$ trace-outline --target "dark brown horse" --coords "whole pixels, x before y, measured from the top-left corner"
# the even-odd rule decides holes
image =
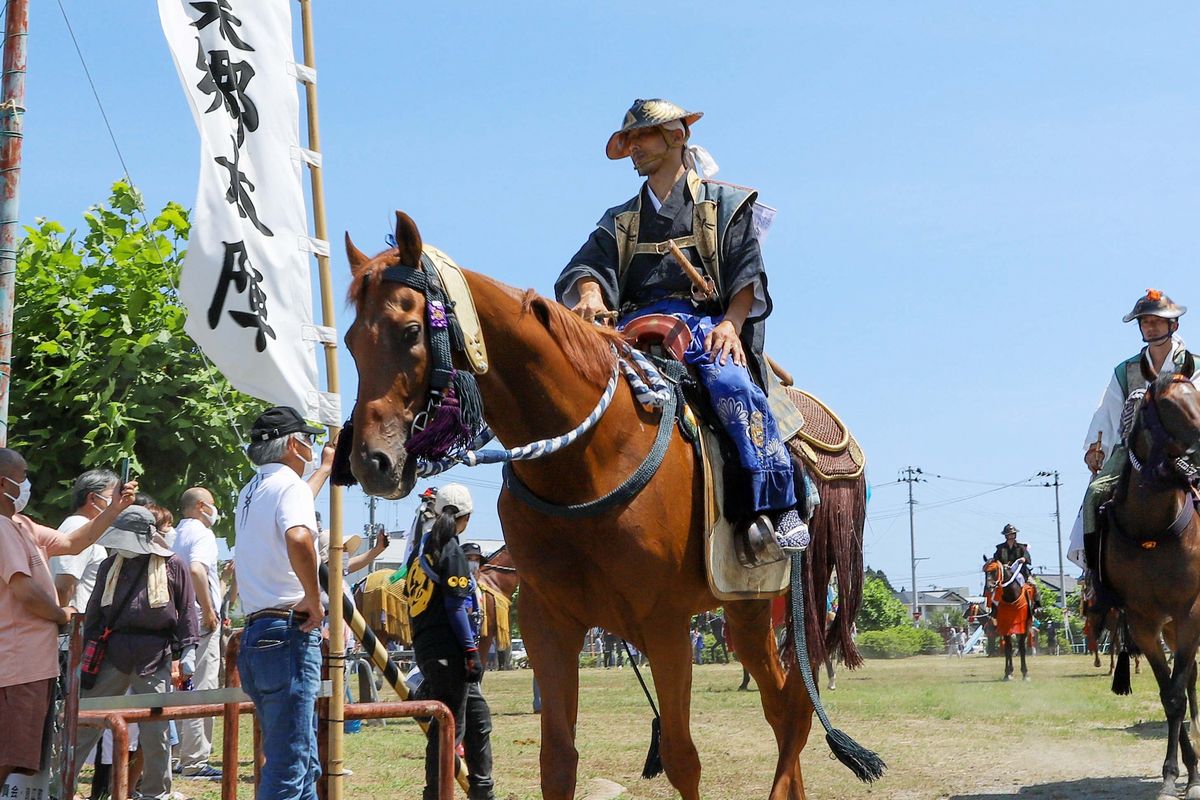
[[[1200,638],[1200,519],[1196,514],[1195,468],[1192,455],[1200,446],[1200,392],[1186,376],[1169,373],[1151,385],[1141,403],[1128,438],[1131,465],[1122,478],[1106,516],[1109,533],[1102,546],[1101,563],[1105,584],[1115,592],[1126,612],[1130,634],[1154,671],[1167,721],[1168,739],[1160,798],[1174,798],[1180,751],[1188,773],[1187,800],[1200,800],[1200,776],[1197,772],[1197,757],[1186,723],[1190,704],[1193,734],[1198,732],[1196,725],[1196,656]],[[1173,621],[1173,665],[1169,665],[1159,639],[1168,623]]]
[[[498,639],[500,615],[498,611],[494,592],[511,601],[517,590],[520,581],[519,574],[512,561],[505,544],[485,559],[476,575],[482,594],[484,624],[480,629],[479,650],[486,658],[493,644]],[[497,645],[497,662],[500,669],[506,669],[509,647],[502,650]]]
[[[998,635],[1001,641],[1005,659],[1004,681],[1011,680],[1014,670],[1013,654],[1014,640],[1019,652],[1021,672],[1024,680],[1029,680],[1026,658],[1026,644],[1030,633],[1033,629],[1033,611],[1036,594],[1032,583],[1021,583],[1011,566],[985,557],[983,571],[985,575],[984,595],[990,606]]]
[[[581,520],[542,515],[513,495],[507,481],[498,503],[505,538],[522,583],[518,601],[522,631],[543,698],[540,760],[542,797],[563,800],[574,797],[577,768],[578,657],[587,629],[597,626],[618,634],[649,656],[661,717],[661,758],[668,778],[684,800],[699,798],[700,762],[689,728],[691,668],[690,618],[720,604],[709,588],[704,568],[702,476],[689,446],[675,430],[660,467],[641,492],[614,509]],[[358,313],[345,338],[358,367],[359,383],[348,456],[351,471],[368,493],[395,499],[411,493],[418,461],[405,451],[416,418],[427,408],[433,356],[427,331],[426,296],[395,277],[421,271],[422,241],[412,220],[398,212],[394,248],[370,258],[346,241],[353,278],[349,296]],[[616,334],[586,323],[555,302],[510,288],[474,272],[465,273],[486,342],[490,368],[477,379],[487,424],[504,446],[511,447],[563,434],[590,415],[615,369]],[[660,412],[643,408],[623,382],[597,425],[568,446],[542,459],[514,462],[513,473],[534,494],[556,504],[578,504],[607,494],[639,468],[656,437]],[[798,670],[785,670],[770,627],[770,600],[726,602],[725,612],[733,645],[761,689],[761,702],[776,739],[779,756],[768,796],[773,800],[801,800],[805,796],[799,756],[808,739],[814,710]],[[862,481],[847,487],[823,486],[805,571],[810,655],[815,665],[824,660],[824,588],[835,565],[840,576],[840,620],[830,635],[852,665],[858,659],[849,631],[861,597],[861,538],[865,515]]]

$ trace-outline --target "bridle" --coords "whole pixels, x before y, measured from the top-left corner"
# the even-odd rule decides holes
[[[1172,488],[1181,484],[1193,490],[1200,475],[1200,469],[1192,462],[1192,457],[1200,448],[1200,436],[1189,445],[1182,441],[1168,430],[1162,420],[1157,399],[1159,383],[1155,381],[1146,391],[1142,399],[1140,412],[1136,417],[1126,440],[1126,446],[1131,465],[1139,474],[1142,485],[1148,488]],[[1142,431],[1149,437],[1150,452],[1144,461],[1136,455],[1135,446]],[[1166,385],[1191,381],[1189,377],[1175,373]],[[1169,456],[1168,450],[1183,451],[1181,456]]]

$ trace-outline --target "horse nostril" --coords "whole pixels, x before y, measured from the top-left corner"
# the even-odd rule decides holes
[[[380,451],[375,451],[369,455],[368,460],[380,474],[387,474],[391,469],[391,461],[387,455]]]

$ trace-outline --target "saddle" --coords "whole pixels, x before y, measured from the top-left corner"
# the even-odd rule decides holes
[[[708,401],[697,392],[688,392],[683,427],[698,432],[693,442],[704,473],[706,534],[705,558],[709,585],[715,596],[723,600],[770,598],[784,593],[789,588],[790,564],[780,549],[778,560],[748,569],[740,563],[735,535],[741,519],[733,507],[738,504],[731,495],[739,479],[727,474],[726,463],[732,462],[728,472],[738,473],[737,457],[711,411]],[[865,456],[846,426],[831,409],[811,394],[790,385],[791,379],[769,359],[767,399],[783,440],[791,453],[794,466],[805,474],[805,485],[810,486],[809,474],[827,481],[859,479],[865,467]],[[686,325],[670,315],[647,315],[631,321],[622,331],[628,344],[654,357],[682,362],[693,336]]]

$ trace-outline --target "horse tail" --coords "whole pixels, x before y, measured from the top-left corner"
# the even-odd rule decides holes
[[[821,499],[810,522],[812,539],[805,563],[804,587],[806,596],[806,631],[809,651],[814,663],[820,663],[833,653],[840,653],[842,662],[849,668],[859,667],[863,663],[852,637],[853,624],[861,605],[864,574],[863,569],[863,534],[866,516],[866,478],[864,473],[854,480],[823,480],[813,474]],[[835,568],[838,580],[838,610],[832,623],[826,627],[826,593],[830,578]]]

